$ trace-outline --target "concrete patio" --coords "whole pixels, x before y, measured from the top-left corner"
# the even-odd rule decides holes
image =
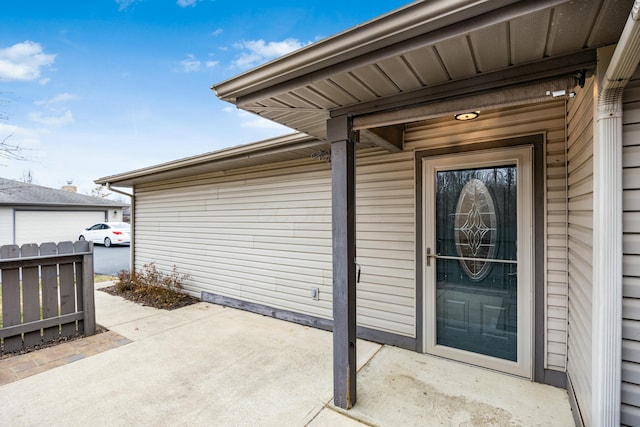
[[[574,426],[566,391],[417,353],[358,340],[358,402],[349,412],[332,407],[332,338],[330,333],[204,302],[173,311],[164,311],[140,306],[102,292],[96,292],[97,322],[126,339],[121,345],[87,357],[74,357],[73,362],[0,386],[0,425],[27,426],[129,426],[134,425],[245,426],[518,426]]]

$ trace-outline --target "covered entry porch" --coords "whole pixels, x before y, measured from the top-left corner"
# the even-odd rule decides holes
[[[527,163],[534,169],[531,202],[531,221],[518,233],[518,244],[530,240],[530,258],[513,260],[487,257],[486,262],[515,261],[519,282],[525,269],[533,286],[519,288],[526,297],[517,303],[518,314],[530,311],[530,317],[518,320],[517,335],[527,337],[517,344],[517,361],[531,362],[521,372],[524,378],[569,388],[577,422],[589,425],[618,425],[620,421],[622,286],[622,90],[632,76],[639,60],[637,49],[637,6],[631,1],[552,1],[417,2],[213,87],[219,96],[241,108],[327,141],[331,147],[333,232],[334,397],[336,406],[348,409],[356,403],[356,267],[360,257],[357,251],[357,173],[358,153],[368,149],[386,151],[389,160],[406,152],[419,157],[422,150],[442,149],[440,155],[454,157],[461,148],[474,143],[489,146],[506,133],[511,138],[542,134],[542,152]],[[429,311],[428,274],[424,273],[432,256],[440,257],[420,238],[427,235],[428,213],[413,217],[415,237],[415,329],[412,337],[417,352],[429,351],[428,332],[433,313]],[[487,114],[494,118],[492,135],[481,120],[465,129],[452,123],[458,112],[470,116]],[[422,165],[413,164],[416,213],[423,203],[419,175]],[[560,105],[562,113],[550,128],[544,109]],[[528,125],[508,121],[530,107],[534,113]],[[420,127],[442,132],[417,136]]]

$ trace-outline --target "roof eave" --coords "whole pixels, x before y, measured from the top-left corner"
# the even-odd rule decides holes
[[[88,204],[66,203],[51,203],[29,202],[18,202],[14,203],[8,202],[1,202],[0,206],[25,207],[53,208],[75,208],[79,209],[94,208],[98,208],[102,209],[109,208],[116,208],[120,207],[123,208],[131,205],[127,203],[122,203],[114,202],[114,204]]]
[[[436,30],[452,24],[517,2],[518,0],[439,0],[430,2],[418,1],[386,14],[333,36],[315,43],[220,83],[213,85],[212,89],[220,99],[233,103],[240,97],[258,90],[292,79],[304,76],[354,57],[369,53],[410,38],[418,34]]]
[[[154,175],[159,175],[168,172],[221,161],[251,156],[252,154],[290,148],[302,144],[317,141],[317,139],[306,134],[297,132],[295,133],[254,143],[237,146],[201,155],[194,156],[152,166],[132,171],[100,178],[94,181],[97,184],[129,188],[133,187],[136,180]]]

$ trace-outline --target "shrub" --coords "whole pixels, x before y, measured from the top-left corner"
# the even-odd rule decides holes
[[[115,284],[115,287],[118,292],[129,292],[134,290],[139,283],[136,272],[131,272],[127,270],[121,270],[118,274],[118,278]]]
[[[183,292],[183,282],[190,276],[183,274],[178,274],[175,264],[169,276],[157,270],[154,262],[148,264],[144,264],[142,271],[138,273],[125,270],[119,272],[115,287],[116,292],[131,300],[147,305],[153,306],[159,308],[175,308],[193,302],[193,298]]]

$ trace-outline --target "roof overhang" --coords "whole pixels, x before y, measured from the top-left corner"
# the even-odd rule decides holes
[[[514,94],[520,94],[515,104],[551,101],[548,92],[576,87],[596,66],[596,48],[617,42],[632,5],[632,0],[596,0],[579,2],[563,0],[440,0],[413,3],[349,30],[311,45],[212,87],[217,96],[245,110],[321,139],[326,140],[326,119],[342,115],[353,116],[354,129],[370,131],[361,134],[361,143],[381,146],[393,152],[400,144],[393,136],[401,132],[403,123],[451,114],[462,109],[507,107]],[[390,139],[380,134],[392,134]]]
[[[131,188],[136,185],[163,180],[172,180],[184,178],[198,174],[221,172],[236,169],[283,161],[308,158],[322,150],[326,143],[308,135],[300,133],[296,133],[251,144],[234,147],[170,162],[133,171],[101,178],[94,182],[97,184]]]
[[[296,130],[300,133],[184,159],[96,180],[98,184],[126,187],[167,179],[179,179],[198,174],[211,173],[309,157],[328,147],[326,140],[326,121],[332,117],[347,115],[353,118],[354,129],[360,132],[359,146],[376,146],[391,152],[402,151],[405,123],[441,117],[464,111],[498,109],[515,105],[555,101],[549,94],[555,91],[569,91],[578,84],[596,67],[596,48],[617,43],[634,0],[435,0],[416,2],[265,64],[212,87],[218,97],[248,111]]]
[[[62,209],[69,210],[99,210],[124,208],[130,206],[130,203],[99,204],[92,204],[62,203],[54,203],[24,202],[12,203],[2,202],[0,206],[11,207],[20,210],[58,210]]]

